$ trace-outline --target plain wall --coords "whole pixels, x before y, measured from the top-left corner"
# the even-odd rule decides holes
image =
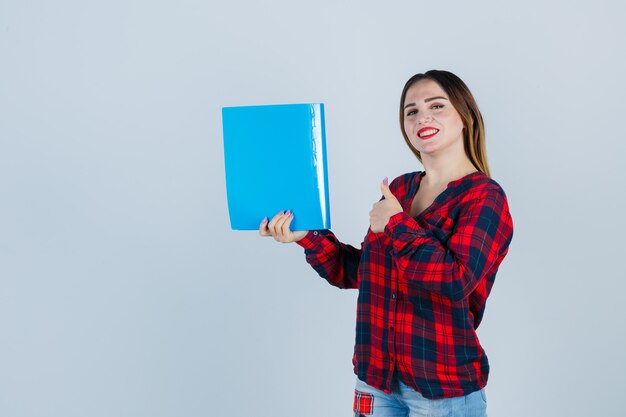
[[[379,181],[422,168],[402,140],[397,119],[399,96],[405,81],[413,74],[434,68],[451,70],[472,89],[486,121],[488,155],[493,176],[507,192],[515,227],[513,242],[499,272],[479,333],[492,367],[487,391],[490,416],[619,416],[626,380],[625,269],[624,126],[626,7],[622,1],[425,2],[321,1],[31,1],[0,1],[0,417],[201,416],[350,416],[355,378],[352,372],[356,293],[330,287],[305,262],[302,248],[228,228],[220,107],[232,105],[325,102],[332,230],[346,243],[359,245],[368,227],[369,209],[380,198]]]

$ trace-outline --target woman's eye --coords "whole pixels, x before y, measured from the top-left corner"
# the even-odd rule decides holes
[[[418,112],[415,110],[410,110],[407,114],[407,116],[410,116],[415,114]]]
[[[440,104],[436,104],[431,107],[434,109],[439,109],[444,107],[444,105]]]

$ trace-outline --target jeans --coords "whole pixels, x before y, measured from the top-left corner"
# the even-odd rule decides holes
[[[394,381],[391,394],[387,394],[366,384],[357,378],[355,393],[355,403],[354,412],[356,417],[364,416],[385,417],[487,417],[486,409],[487,405],[484,389],[473,392],[465,396],[432,400],[426,398],[394,376]]]

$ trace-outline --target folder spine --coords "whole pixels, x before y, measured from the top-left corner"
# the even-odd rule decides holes
[[[323,180],[318,182],[318,188],[322,221],[325,229],[331,229],[330,219],[329,196],[329,191],[327,186],[328,182],[328,165],[326,149],[324,106],[323,103],[311,104],[312,137],[313,149],[312,154],[314,159],[313,163],[317,171],[317,178]]]

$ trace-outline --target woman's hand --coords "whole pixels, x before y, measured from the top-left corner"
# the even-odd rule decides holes
[[[259,232],[261,236],[272,236],[278,242],[286,243],[297,242],[307,235],[308,231],[298,231],[292,232],[290,229],[290,224],[294,217],[293,213],[282,211],[277,214],[274,217],[268,224],[268,219],[264,218],[259,227]]]
[[[387,177],[385,178],[381,185],[381,189],[384,199],[374,204],[373,208],[370,212],[370,223],[372,232],[377,233],[383,232],[388,222],[390,217],[403,211],[403,209],[399,202],[389,189]]]

